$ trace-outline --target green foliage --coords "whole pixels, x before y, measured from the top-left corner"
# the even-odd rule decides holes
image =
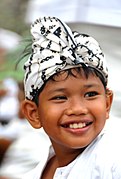
[[[23,71],[24,62],[27,60],[28,56],[28,55],[24,57],[23,52],[26,46],[26,43],[24,42],[20,44],[15,50],[10,52],[6,54],[4,64],[3,64],[1,68],[0,66],[0,80],[1,80],[7,77],[11,77],[15,79],[20,81],[23,80],[24,70]]]
[[[29,31],[28,24],[25,23],[25,19],[26,11],[28,0],[1,0],[0,3],[0,28],[6,29],[11,31],[15,32],[20,35],[23,39],[29,36]],[[0,66],[0,80],[1,80],[7,77],[12,77],[16,79],[16,80],[20,80],[23,79],[23,64],[27,57],[19,63],[17,69],[15,69],[17,61],[21,58],[22,52],[25,47],[26,44],[22,43],[15,49],[16,50],[7,53],[5,57],[4,63]]]

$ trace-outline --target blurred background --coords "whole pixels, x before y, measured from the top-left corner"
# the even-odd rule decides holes
[[[8,124],[10,120],[17,116],[18,112],[18,101],[17,99],[18,83],[23,80],[23,64],[25,59],[19,63],[17,70],[15,70],[15,66],[17,62],[20,57],[23,50],[26,45],[25,39],[28,39],[30,36],[30,24],[37,18],[41,16],[55,16],[66,22],[73,30],[77,30],[83,33],[86,33],[94,37],[100,44],[102,48],[109,67],[109,86],[114,92],[114,100],[111,112],[113,116],[117,118],[121,118],[121,0],[113,0],[107,1],[103,0],[99,1],[95,0],[71,0],[67,1],[63,0],[1,0],[0,3],[0,92],[0,120],[2,124]],[[7,99],[12,96],[15,100],[6,102],[5,98],[7,94]],[[6,93],[7,90],[9,93]]]

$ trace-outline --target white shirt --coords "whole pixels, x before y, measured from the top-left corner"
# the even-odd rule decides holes
[[[95,140],[86,148],[84,152],[77,157],[73,162],[66,166],[65,167],[57,168],[55,173],[53,179],[81,179],[121,179],[121,142],[120,138],[121,134],[120,129],[121,120],[117,119],[108,121],[104,129],[103,130]],[[50,150],[51,153],[47,153],[49,154],[41,160],[41,161],[35,169],[26,175],[23,179],[40,179],[40,177],[45,166],[48,160],[54,153],[52,154],[52,150]]]

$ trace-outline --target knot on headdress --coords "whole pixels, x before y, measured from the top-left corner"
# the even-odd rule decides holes
[[[76,61],[77,63],[77,55],[75,52],[76,47],[77,45],[73,36],[73,34],[69,27],[65,24],[64,24],[58,19],[54,17],[53,18],[47,17],[49,18],[45,18],[36,20],[32,26],[31,31],[33,38],[33,43],[32,47],[33,51],[33,59],[35,59],[39,61],[41,63],[46,63],[45,68],[50,68],[54,65],[56,70],[56,65],[60,65],[62,69],[63,64],[64,65],[71,64],[69,65],[75,64]],[[51,66],[48,62],[48,60],[51,60]]]

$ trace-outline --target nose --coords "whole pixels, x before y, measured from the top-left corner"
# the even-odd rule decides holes
[[[86,104],[83,100],[79,99],[75,99],[70,101],[68,106],[66,110],[66,115],[86,115],[88,112],[88,108]]]

